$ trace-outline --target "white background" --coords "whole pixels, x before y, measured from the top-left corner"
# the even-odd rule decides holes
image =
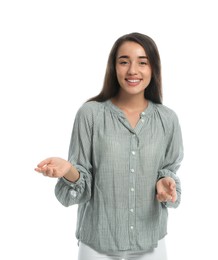
[[[0,172],[1,176],[0,195],[1,208],[0,219],[0,259],[44,260],[51,259],[76,260],[78,249],[75,236],[77,205],[65,209],[54,197],[54,187],[56,179],[45,178],[33,170],[37,163],[49,156],[59,156],[67,159],[68,147],[75,114],[79,107],[89,98],[99,93],[101,89],[108,55],[115,40],[123,34],[137,31],[151,36],[158,45],[162,61],[164,104],[176,111],[179,117],[183,133],[185,152],[185,158],[178,174],[182,182],[183,191],[182,202],[179,209],[169,209],[169,224],[167,240],[169,260],[200,259],[218,259],[217,244],[217,173],[217,86],[217,72],[218,50],[217,25],[218,23],[216,1],[168,1],[127,0],[105,1],[99,0],[61,1],[53,0],[21,1],[2,0],[0,4],[0,129]]]

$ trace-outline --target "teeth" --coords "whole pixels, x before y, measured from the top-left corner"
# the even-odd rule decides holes
[[[132,83],[139,82],[141,80],[127,80],[127,81]]]

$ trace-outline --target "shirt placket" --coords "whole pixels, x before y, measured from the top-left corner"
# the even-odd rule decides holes
[[[137,163],[139,155],[139,134],[144,124],[144,118],[145,114],[143,111],[140,115],[140,119],[135,128],[133,130],[127,122],[125,118],[120,118],[120,120],[123,124],[130,132],[130,154],[129,159],[130,157],[129,168],[129,203],[128,211],[129,217],[128,216],[129,223],[128,221],[129,235],[129,239],[131,247],[135,248],[136,234],[136,187]]]
[[[136,188],[135,186],[136,180],[136,169],[138,152],[137,149],[137,139],[136,134],[137,133],[133,132],[131,134],[131,139],[130,156],[129,183],[129,210],[128,208],[129,216],[129,230],[130,230],[129,234],[130,238],[130,242],[131,246],[134,246],[135,242],[135,223],[136,219],[135,212],[135,206],[136,196],[135,192]]]
[[[137,190],[136,183],[137,169],[137,165],[139,154],[139,136],[138,136],[144,124],[144,118],[145,114],[143,111],[140,115],[140,120],[137,125],[133,132],[132,130],[131,132],[131,136],[130,159],[129,180],[129,207],[128,212],[129,210],[129,227],[130,231],[129,233],[131,246],[133,247],[135,246],[136,236],[136,224],[135,226],[136,220],[136,188]]]

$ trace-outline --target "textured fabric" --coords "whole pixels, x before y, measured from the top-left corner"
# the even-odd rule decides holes
[[[140,115],[140,119],[134,129],[130,125],[123,112],[109,100],[102,102],[90,101],[81,106],[75,118],[69,150],[69,160],[77,169],[80,173],[80,178],[74,184],[63,178],[58,179],[55,189],[56,198],[65,206],[78,204],[76,238],[98,251],[109,252],[128,250],[138,251],[143,250],[149,250],[157,246],[158,240],[163,238],[167,233],[168,206],[176,208],[180,203],[181,191],[180,181],[176,174],[183,156],[183,150],[181,132],[177,116],[172,110],[163,105],[155,104],[149,101],[148,106]],[[174,203],[170,202],[164,203],[158,202],[156,198],[156,183],[158,179],[167,176],[171,177],[176,181],[178,200]]]
[[[80,241],[79,243],[78,260],[95,260],[99,259],[104,260],[167,260],[167,255],[165,242],[164,238],[158,242],[158,247],[147,252],[139,252],[127,251],[114,253],[106,254],[101,253],[94,250],[85,244]]]

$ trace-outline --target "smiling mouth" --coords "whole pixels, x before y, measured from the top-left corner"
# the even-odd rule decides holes
[[[141,79],[129,79],[127,78],[125,79],[129,87],[134,87],[138,86],[141,82]]]
[[[142,80],[138,79],[126,79],[127,82],[132,83],[138,83]]]

